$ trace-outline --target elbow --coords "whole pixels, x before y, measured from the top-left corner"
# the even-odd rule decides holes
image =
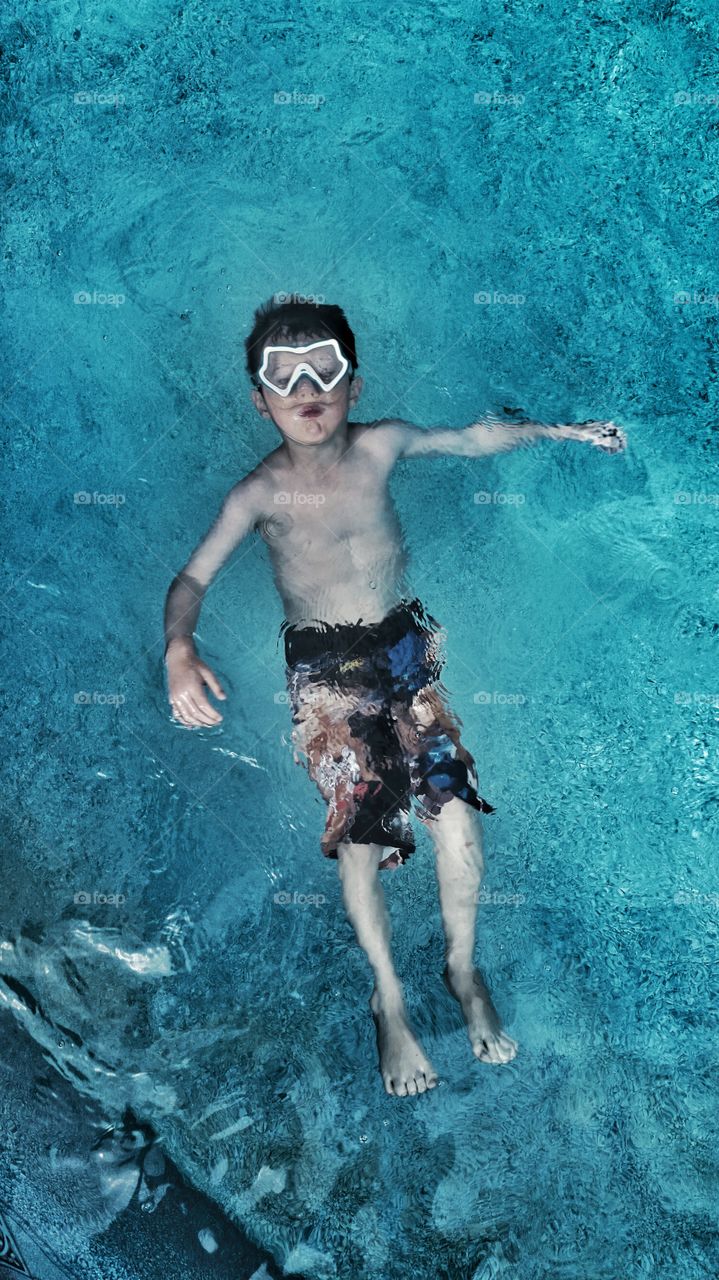
[[[174,577],[168,590],[168,599],[176,594],[182,593],[190,595],[196,601],[201,602],[207,589],[207,586],[183,569]]]

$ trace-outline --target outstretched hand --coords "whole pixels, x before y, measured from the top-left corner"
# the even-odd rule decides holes
[[[170,653],[167,662],[168,687],[169,701],[172,707],[173,718],[187,727],[212,726],[220,723],[223,717],[210,702],[205,690],[206,685],[217,698],[224,700],[226,695],[218,679],[209,667],[196,654]]]
[[[608,453],[617,453],[627,448],[627,438],[625,432],[612,421],[590,420],[584,422],[565,425],[562,429],[562,433],[565,437],[590,444]]]

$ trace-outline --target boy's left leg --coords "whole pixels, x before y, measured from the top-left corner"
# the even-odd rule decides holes
[[[476,772],[473,759],[461,744],[460,723],[437,688],[430,685],[417,692],[409,703],[397,701],[392,705],[395,731],[413,771],[418,765],[422,771],[413,788],[426,801],[427,782],[439,811],[427,818],[418,813],[433,841],[441,911],[446,942],[446,963],[443,975],[447,987],[461,1005],[475,1056],[484,1062],[505,1063],[516,1055],[517,1043],[504,1032],[481,973],[473,964],[477,907],[483,868],[482,833],[477,806],[486,804],[475,794]],[[446,789],[460,786],[462,791],[449,796]]]
[[[460,1004],[467,1026],[474,1054],[481,1062],[506,1063],[516,1055],[518,1043],[503,1031],[499,1018],[481,974],[473,962],[478,897],[484,867],[481,825],[478,813],[456,796],[443,805],[438,816],[422,820],[433,841],[441,911],[446,942],[446,964],[443,975],[447,987]]]

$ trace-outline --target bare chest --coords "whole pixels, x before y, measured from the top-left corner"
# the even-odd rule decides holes
[[[285,555],[321,554],[331,547],[335,550],[338,543],[355,544],[373,542],[399,533],[399,522],[388,489],[386,476],[382,476],[376,467],[356,466],[325,477],[322,483],[294,483],[283,476],[269,494],[265,517],[258,527],[261,535],[273,551]]]

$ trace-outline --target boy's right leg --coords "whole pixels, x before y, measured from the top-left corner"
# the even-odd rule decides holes
[[[374,973],[375,986],[370,1003],[376,1027],[381,1072],[387,1093],[397,1096],[415,1095],[437,1085],[438,1077],[410,1028],[401,985],[393,964],[390,947],[391,926],[377,865],[387,851],[382,846],[342,841],[338,846],[338,865],[346,912]]]

